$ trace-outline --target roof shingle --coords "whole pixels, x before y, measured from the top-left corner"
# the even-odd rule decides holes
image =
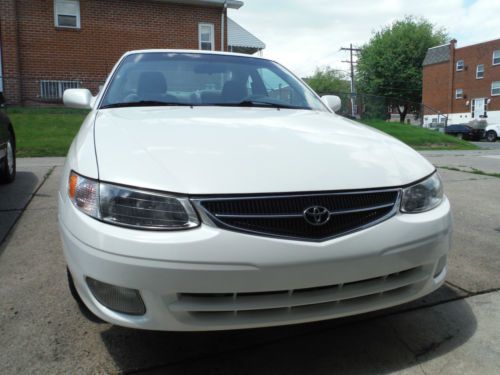
[[[447,61],[449,61],[450,57],[450,44],[445,44],[447,45],[443,45],[435,47],[429,48],[423,62],[423,66],[435,64]]]

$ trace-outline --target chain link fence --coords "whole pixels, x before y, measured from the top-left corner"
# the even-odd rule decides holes
[[[319,95],[335,95],[340,97],[342,104],[341,109],[336,113],[349,118],[353,118],[361,120],[380,120],[388,122],[402,122],[406,124],[434,129],[443,131],[447,123],[447,117],[436,110],[417,102],[405,101],[406,112],[403,117],[400,112],[405,112],[405,105],[398,106],[393,103],[401,102],[395,98],[362,93],[358,93],[354,95],[348,92],[323,92]]]

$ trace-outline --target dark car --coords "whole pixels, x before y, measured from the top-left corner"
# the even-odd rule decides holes
[[[0,93],[0,183],[9,183],[14,180],[16,173],[16,162],[15,157],[16,145],[13,127],[5,111],[5,102],[2,93]]]
[[[445,128],[445,133],[450,135],[455,136],[460,139],[464,139],[469,140],[478,141],[482,139],[484,135],[484,129],[477,129],[465,124],[459,124],[457,125],[450,125]]]

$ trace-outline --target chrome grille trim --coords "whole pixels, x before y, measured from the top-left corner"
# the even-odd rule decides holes
[[[214,197],[195,197],[190,199],[199,213],[204,223],[210,225],[233,231],[262,236],[295,240],[314,242],[319,242],[328,240],[363,230],[380,223],[394,216],[399,210],[402,189],[398,188],[385,189],[349,191],[302,194],[293,193],[287,194],[240,196]],[[267,220],[292,219],[296,220],[303,216],[303,211],[299,213],[298,211],[287,213],[269,214],[215,213],[212,212],[204,206],[205,203],[216,202],[222,202],[255,201],[259,200],[263,201],[276,199],[315,198],[357,196],[391,192],[395,194],[395,198],[391,202],[386,204],[370,205],[360,208],[328,210],[332,217],[342,217],[342,215],[356,214],[384,209],[392,208],[383,215],[365,224],[354,227],[336,234],[328,235],[316,238],[295,234],[291,235],[287,234],[273,233],[271,231],[257,230],[250,229],[228,223],[227,220],[236,219],[262,219]]]
[[[220,214],[214,214],[218,218],[284,218],[299,217],[303,217],[303,213],[296,213],[298,214],[272,215],[242,215]],[[389,204],[379,205],[375,206],[371,206],[359,209],[329,211],[329,215],[340,215],[352,213],[363,212],[384,208],[390,207],[394,205],[394,202]]]

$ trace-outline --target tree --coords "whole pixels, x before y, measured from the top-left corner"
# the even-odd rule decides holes
[[[358,79],[358,90],[365,93],[387,97],[387,102],[392,108],[397,110],[400,116],[400,122],[404,122],[406,116],[409,111],[417,110],[418,103],[422,101],[422,64],[428,48],[445,43],[448,37],[444,30],[436,27],[425,19],[418,19],[410,17],[399,20],[375,33],[367,44],[362,47],[358,57],[357,67]]]
[[[312,76],[305,79],[305,80],[313,90],[320,94],[335,93],[344,93],[349,91],[349,83],[348,79],[344,73],[340,71],[331,68],[328,66],[324,68],[316,68],[315,72]]]

